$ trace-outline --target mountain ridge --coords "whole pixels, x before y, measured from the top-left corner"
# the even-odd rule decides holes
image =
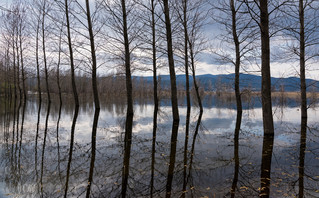
[[[215,91],[219,90],[224,91],[232,91],[234,86],[234,82],[235,74],[233,73],[231,74],[225,74],[215,75],[209,74],[197,75],[196,78],[202,88],[207,91]],[[300,78],[296,77],[289,77],[285,78],[271,77],[272,91],[279,91],[283,90],[289,92],[295,92],[300,90]],[[247,74],[241,73],[240,76],[240,89],[249,89],[253,91],[261,91],[261,76],[251,74]],[[317,87],[319,87],[319,81],[312,79],[306,79],[306,82],[308,91],[317,91]],[[164,88],[170,88],[170,75],[161,75],[157,77],[161,82],[161,86]],[[182,74],[176,76],[176,82],[179,87],[184,87],[186,80],[186,76]],[[138,80],[144,79],[148,84],[153,82],[153,76],[134,76]],[[190,76],[190,85],[193,86],[193,78],[194,77]]]

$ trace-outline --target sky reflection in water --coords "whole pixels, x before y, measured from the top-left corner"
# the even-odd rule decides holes
[[[13,113],[7,114],[1,111],[1,133],[10,135],[1,137],[1,169],[0,192],[3,197],[23,197],[27,196],[36,197],[63,197],[67,169],[71,126],[73,118],[73,104],[63,104],[60,121],[58,127],[59,109],[58,103],[52,103],[48,122],[45,152],[43,163],[43,188],[41,193],[40,181],[41,159],[47,109],[46,104],[42,104],[40,118],[38,143],[35,149],[36,129],[38,105],[34,99],[30,99],[27,104],[23,124],[23,130],[21,130],[22,118],[22,105],[20,109],[19,124],[17,129],[17,120],[13,121],[14,117]],[[235,161],[234,156],[234,142],[233,137],[236,119],[236,111],[231,105],[206,104],[199,133],[197,137],[192,168],[188,173],[187,197],[214,196],[218,197],[229,196],[234,174]],[[319,154],[318,150],[319,146],[317,115],[317,108],[309,108],[308,113],[308,128],[305,155],[304,159],[300,159],[300,110],[294,105],[274,106],[275,135],[271,171],[271,180],[270,189],[272,197],[293,197],[298,195],[300,176],[298,169],[300,160],[304,160],[304,196],[319,196]],[[99,116],[97,135],[97,148],[91,196],[102,197],[118,197],[121,193],[121,171],[123,160],[123,147],[126,109],[125,105],[116,103],[103,104]],[[255,108],[245,108],[243,114],[242,127],[240,134],[238,151],[239,169],[237,188],[235,192],[236,197],[257,197],[260,186],[260,171],[263,139],[262,126],[262,110],[257,104]],[[149,196],[150,186],[153,119],[153,105],[146,102],[140,101],[135,104],[134,109],[132,149],[131,153],[128,195],[132,197]],[[84,197],[89,173],[91,148],[91,136],[94,111],[91,103],[82,103],[76,123],[74,148],[70,173],[68,192],[68,197]],[[157,139],[156,143],[154,189],[155,196],[161,197],[165,195],[166,176],[168,168],[172,119],[169,103],[164,101],[161,105],[158,117]],[[173,183],[173,197],[181,195],[183,179],[183,160],[186,108],[183,103],[179,109],[181,114],[179,129],[176,158],[176,165]],[[190,132],[188,154],[190,159],[194,130],[198,119],[199,109],[193,106],[191,112]],[[57,127],[60,131],[57,140]],[[15,137],[12,137],[14,125]]]

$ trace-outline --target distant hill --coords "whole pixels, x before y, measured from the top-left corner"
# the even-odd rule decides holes
[[[235,74],[231,74],[215,75],[208,74],[204,75],[199,75],[195,78],[200,82],[200,86],[207,91],[217,91],[215,90],[232,91],[234,88],[234,82]],[[283,89],[288,92],[295,92],[300,90],[300,79],[296,77],[282,78],[278,78],[272,77],[271,80],[273,90],[276,91]],[[260,91],[261,87],[261,76],[254,75],[248,74],[240,74],[240,89],[250,89],[254,91]],[[162,75],[159,77],[161,80],[161,86],[164,88],[170,88],[170,79],[169,75]],[[309,90],[316,90],[319,85],[319,81],[314,80],[310,79],[307,79],[306,82]],[[177,75],[176,78],[178,87],[184,87],[186,80],[185,75]],[[141,78],[151,84],[153,80],[151,76],[144,77],[134,76],[138,80]],[[193,79],[190,75],[190,79],[191,87],[193,84]]]

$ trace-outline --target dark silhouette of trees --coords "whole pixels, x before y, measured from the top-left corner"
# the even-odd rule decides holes
[[[167,178],[166,191],[166,197],[171,197],[172,183],[175,165],[175,158],[177,142],[177,139],[179,123],[180,117],[179,119],[178,104],[177,96],[176,79],[174,61],[173,47],[172,34],[171,20],[170,18],[169,1],[167,0],[163,0],[164,7],[165,21],[166,32],[167,48],[168,63],[170,76],[171,88],[171,95],[172,111],[173,119],[171,141],[170,157],[168,174]]]
[[[75,103],[75,106],[79,106],[79,100],[76,86],[75,79],[75,67],[74,62],[73,47],[72,43],[70,26],[69,11],[69,4],[68,0],[65,0],[64,3],[65,13],[66,19],[67,37],[68,42],[69,52],[71,70],[71,79],[73,94],[74,99]]]
[[[46,30],[45,32],[46,27],[45,24],[46,26],[45,20],[49,10],[49,3],[46,1],[48,0],[43,0],[40,5],[41,7],[40,6],[42,17],[41,21],[42,41],[42,46],[43,58],[45,75],[46,89],[47,95],[47,99],[49,102],[50,104],[51,100],[49,85],[49,71],[47,63],[46,46],[46,34],[45,36]]]
[[[100,105],[98,89],[97,80],[97,64],[95,48],[95,41],[94,37],[92,21],[91,19],[90,4],[89,0],[86,0],[86,13],[88,25],[89,36],[91,49],[92,67],[92,84],[94,100],[95,107],[95,111],[92,130],[92,134],[91,145],[92,143],[91,152],[91,159],[89,177],[86,195],[87,198],[91,197],[90,196],[90,192],[93,179],[94,168],[96,147],[96,137],[98,121],[100,109]]]

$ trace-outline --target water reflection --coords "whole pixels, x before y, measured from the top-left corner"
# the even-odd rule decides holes
[[[235,127],[234,142],[234,163],[235,161],[234,168],[234,174],[230,192],[231,194],[231,198],[234,198],[236,193],[238,180],[239,174],[239,166],[240,162],[239,157],[239,140],[240,124],[238,124],[239,119],[241,123],[241,119],[242,118],[238,119],[239,115],[240,117],[242,116],[237,113],[236,128]]]
[[[275,135],[273,139],[263,138],[261,108],[244,109],[240,133],[236,131],[237,109],[204,104],[204,114],[199,114],[199,108],[194,106],[190,115],[189,136],[186,135],[186,126],[187,108],[181,104],[179,108],[181,117],[175,153],[171,151],[171,131],[172,123],[170,103],[166,100],[161,101],[161,108],[156,112],[153,105],[147,100],[137,102],[134,107],[135,112],[132,124],[132,132],[131,142],[125,143],[124,130],[126,124],[125,103],[109,99],[107,104],[103,103],[97,117],[92,105],[92,100],[83,100],[78,111],[72,140],[72,128],[76,110],[72,102],[64,98],[63,106],[53,101],[50,107],[44,99],[40,105],[37,98],[29,97],[26,104],[21,103],[20,110],[18,100],[14,108],[14,101],[6,103],[1,111],[0,133],[7,134],[1,137],[0,197],[6,193],[16,197],[61,197],[65,194],[67,177],[69,179],[66,197],[84,197],[90,187],[90,197],[118,197],[122,196],[123,169],[129,158],[129,175],[127,179],[127,197],[166,197],[169,172],[172,178],[169,182],[172,197],[212,197],[257,197],[264,186],[269,189],[269,197],[278,197],[309,196],[318,197],[318,179],[319,171],[318,136],[319,126],[316,119],[317,109],[309,109],[309,117],[306,127],[300,124],[300,115],[297,107],[287,105],[274,114],[283,112],[283,116],[274,116],[275,126]],[[174,170],[168,169],[171,158],[175,160]],[[124,148],[131,144],[130,155],[125,155]],[[92,135],[92,129],[96,123],[96,135]],[[184,141],[188,139],[187,150]],[[69,148],[72,141],[74,148]],[[69,153],[73,151],[71,159]]]
[[[298,196],[299,198],[303,198],[304,196],[304,187],[305,163],[305,157],[307,134],[307,118],[302,118],[301,124],[300,143],[299,163],[299,168],[298,166],[299,172],[299,179],[298,177],[299,183],[299,191]]]
[[[76,105],[75,108],[72,124],[71,129],[71,135],[70,142],[69,155],[67,169],[66,179],[64,195],[65,198],[67,197],[68,189],[69,185],[69,181],[71,168],[72,159],[74,147],[74,142],[75,128],[78,116],[79,110],[79,106]]]
[[[43,191],[44,185],[43,181],[44,171],[44,164],[45,152],[47,139],[48,127],[49,116],[50,114],[51,103],[49,101],[47,108],[47,112],[45,122],[44,134],[42,150],[41,162],[41,166],[40,181],[41,193],[41,197],[44,197],[44,193]]]
[[[270,178],[271,172],[271,164],[273,151],[274,137],[273,135],[265,135],[263,139],[262,159],[261,166],[261,172],[260,181],[261,179],[260,197],[269,197],[270,193],[270,186],[271,176]]]
[[[92,130],[91,147],[91,157],[90,168],[87,188],[86,197],[89,198],[90,196],[91,188],[93,180],[94,167],[96,154],[96,137],[98,122],[100,110],[99,108],[97,109],[95,109],[94,119],[93,122]]]

